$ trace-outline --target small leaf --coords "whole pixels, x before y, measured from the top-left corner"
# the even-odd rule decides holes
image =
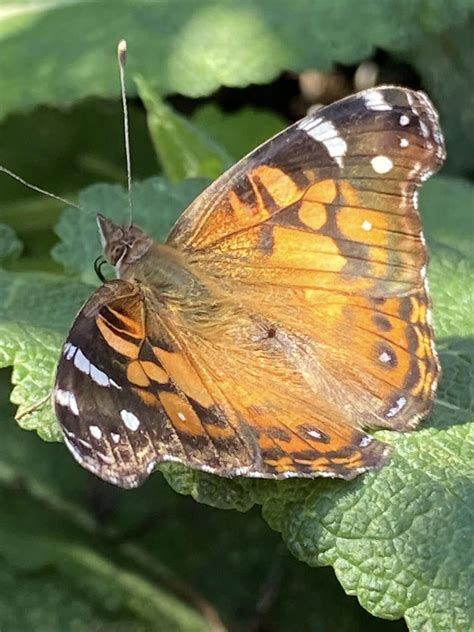
[[[178,182],[186,178],[203,177],[214,179],[227,167],[231,165],[232,161],[229,155],[215,142],[197,128],[185,118],[176,113],[161,100],[142,76],[137,76],[135,79],[140,97],[146,106],[149,131],[158,157],[168,178],[172,181]]]

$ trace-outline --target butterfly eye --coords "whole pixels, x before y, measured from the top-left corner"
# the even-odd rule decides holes
[[[113,266],[114,265],[118,262],[123,255],[127,247],[127,246],[122,243],[123,244],[118,244],[114,246],[111,250],[110,255],[110,262]]]

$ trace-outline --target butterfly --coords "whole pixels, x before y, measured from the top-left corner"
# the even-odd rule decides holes
[[[426,273],[427,253],[417,206],[419,185],[440,167],[446,155],[436,112],[424,93],[387,85],[355,94],[310,114],[253,151],[211,184],[181,215],[164,244],[159,244],[136,225],[119,225],[99,214],[98,224],[106,260],[115,267],[117,278],[103,283],[80,310],[61,352],[53,395],[55,410],[69,450],[81,465],[108,482],[128,489],[140,485],[160,462],[171,461],[225,477],[244,476],[276,479],[325,476],[349,479],[388,462],[390,447],[365,431],[374,428],[412,430],[430,410],[441,369],[434,346]]]

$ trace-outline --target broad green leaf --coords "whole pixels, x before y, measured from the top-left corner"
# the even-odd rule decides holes
[[[288,122],[278,115],[270,111],[249,107],[245,107],[233,113],[226,113],[213,104],[209,103],[198,108],[192,116],[193,123],[204,131],[228,151],[235,161],[275,135],[287,126]]]
[[[164,103],[143,77],[137,76],[135,80],[139,94],[147,111],[148,126],[157,156],[168,179],[172,181],[178,182],[187,178],[202,177],[214,179],[223,172],[225,168],[231,165],[232,161],[229,155],[214,141],[182,116],[174,112],[172,108]]]
[[[396,448],[391,463],[380,471],[363,476],[350,483],[326,480],[273,482],[238,479],[228,481],[174,466],[163,468],[166,478],[176,490],[201,502],[218,507],[247,510],[254,504],[262,505],[264,517],[283,537],[292,553],[311,565],[332,565],[346,592],[356,595],[362,605],[375,615],[388,618],[405,617],[414,630],[424,626],[434,630],[466,629],[472,556],[466,549],[472,522],[471,508],[474,478],[472,474],[473,447],[472,398],[472,374],[474,359],[472,336],[472,301],[469,297],[471,264],[463,255],[466,245],[464,220],[452,224],[444,202],[448,197],[454,206],[464,203],[466,187],[457,180],[436,179],[425,185],[426,197],[421,198],[422,211],[429,219],[426,230],[432,257],[429,275],[433,296],[435,321],[439,336],[438,346],[444,371],[433,413],[418,431],[404,434],[384,431],[376,434]],[[15,338],[10,337],[11,319],[31,292],[24,275],[12,273],[11,283],[17,284],[9,304],[0,314],[5,321],[6,333],[0,334],[0,349],[7,365],[15,361],[15,353],[28,344],[28,335],[34,316],[26,316]],[[85,214],[69,213],[63,217],[61,233],[69,240],[63,246],[62,259],[74,272],[83,272],[85,256],[74,253],[85,246],[93,230],[93,219]],[[91,206],[99,207],[106,214],[117,208],[116,195],[110,196],[107,186],[89,192]],[[148,228],[161,226],[146,193],[143,197],[145,204],[140,224],[150,215]],[[43,391],[51,382],[51,362],[45,359],[42,377]],[[80,224],[66,228],[78,218],[84,218],[83,239],[74,241],[67,236],[78,234]],[[33,370],[31,361],[20,358],[22,371]],[[180,189],[184,184],[171,186],[159,181],[167,192]],[[61,316],[57,329],[58,345],[54,359],[59,351],[59,330],[65,331]],[[54,323],[39,325],[45,331],[54,331]],[[150,183],[143,183],[144,190],[149,192]],[[25,404],[31,403],[25,391]],[[50,415],[50,428],[56,423]],[[49,304],[44,301],[45,314]]]
[[[115,50],[118,41],[126,36],[129,46],[128,62],[129,94],[135,94],[131,76],[140,72],[161,94],[178,93],[194,96],[209,94],[221,86],[238,86],[268,82],[285,69],[301,70],[308,67],[329,68],[334,62],[353,64],[370,56],[376,47],[395,52],[411,48],[425,33],[438,33],[462,22],[469,14],[469,4],[464,0],[452,0],[448,4],[430,0],[421,3],[410,0],[363,2],[353,11],[353,0],[296,0],[290,4],[281,0],[242,0],[238,3],[219,0],[177,2],[170,0],[153,3],[143,0],[122,0],[119,11],[107,1],[54,3],[43,0],[38,2],[3,3],[0,26],[1,59],[0,70],[1,115],[41,103],[68,105],[86,96],[117,96],[119,89]]]
[[[18,238],[14,230],[8,225],[4,224],[0,224],[0,261],[2,261],[17,258],[21,253],[23,247],[22,243]]]

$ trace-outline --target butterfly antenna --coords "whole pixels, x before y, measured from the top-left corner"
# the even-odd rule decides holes
[[[132,196],[131,156],[130,148],[129,127],[128,112],[125,83],[125,69],[127,48],[127,44],[125,40],[121,40],[118,45],[117,49],[120,77],[120,83],[122,103],[124,128],[125,151],[126,157],[127,182],[129,214],[129,223],[132,224],[133,213]]]
[[[6,174],[12,178],[16,180],[28,188],[37,192],[44,195],[57,200],[65,204],[73,207],[77,209],[82,211],[89,212],[88,210],[73,202],[67,199],[52,193],[37,186],[30,183],[8,169],[1,165],[0,166],[0,171]]]

